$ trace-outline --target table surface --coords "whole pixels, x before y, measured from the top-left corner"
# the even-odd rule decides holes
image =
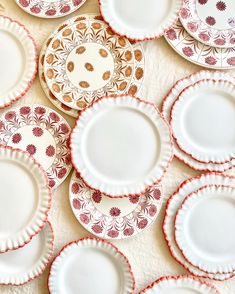
[[[127,240],[113,241],[128,258],[132,266],[136,281],[136,294],[144,287],[158,278],[165,275],[173,275],[186,274],[184,268],[177,263],[171,256],[163,236],[161,228],[166,201],[182,181],[198,174],[176,159],[174,159],[162,183],[164,194],[164,203],[160,214],[155,222],[150,228],[136,236]],[[145,79],[139,97],[144,99],[153,101],[160,107],[163,98],[175,82],[189,74],[202,69],[201,67],[190,63],[175,53],[163,38],[157,40],[145,42],[144,47],[146,60]],[[53,195],[52,207],[49,218],[54,228],[55,234],[55,255],[66,243],[86,236],[90,235],[78,222],[71,211],[68,194],[71,173],[67,179],[57,190]],[[0,0],[0,13],[20,21],[27,27],[36,41],[39,52],[43,43],[50,33],[62,22],[69,18],[79,14],[91,12],[98,13],[98,5],[97,0],[89,0],[76,12],[63,18],[55,19],[43,19],[31,16],[23,11],[16,5],[14,0]],[[48,294],[47,284],[48,267],[40,277],[25,285],[19,287],[7,286],[0,286],[0,294],[18,293],[25,294]],[[13,105],[41,103],[55,109],[65,117],[72,127],[74,123],[74,119],[62,113],[53,106],[45,95],[40,85],[39,79],[37,77],[28,93],[18,102]],[[235,278],[224,282],[213,282],[223,294],[230,294],[235,293]],[[228,173],[235,175],[235,168]],[[235,74],[235,70],[230,72]]]

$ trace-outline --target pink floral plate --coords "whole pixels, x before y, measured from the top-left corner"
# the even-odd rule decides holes
[[[88,231],[97,236],[106,239],[122,239],[134,236],[151,225],[159,214],[161,206],[161,199],[162,197],[161,186],[155,186],[141,196],[131,196],[128,198],[122,198],[114,199],[106,196],[97,191],[89,189],[80,178],[78,174],[74,170],[70,184],[70,203],[74,214],[78,220]]]
[[[65,179],[69,173],[72,167],[70,159],[70,152],[68,146],[68,142],[70,131],[70,127],[63,117],[51,109],[42,105],[26,105],[28,106],[23,106],[12,109],[4,113],[0,118],[0,144],[17,148],[27,151],[31,155],[43,166],[47,173],[50,187],[54,189],[58,187]]]
[[[30,14],[38,17],[47,18],[55,18],[62,17],[71,13],[80,8],[86,1],[87,0],[15,0],[18,5],[25,11]]]
[[[195,64],[205,67],[215,69],[231,69],[235,68],[235,48],[224,48],[212,47],[204,44],[193,38],[184,28],[179,20],[176,24],[172,26],[172,28],[166,32],[164,36],[167,41],[176,52],[184,58]]]
[[[180,19],[184,27],[190,35],[201,42],[210,46],[226,48],[233,48],[235,45],[235,0],[222,0],[224,1],[216,0],[183,0],[183,4],[180,13]]]

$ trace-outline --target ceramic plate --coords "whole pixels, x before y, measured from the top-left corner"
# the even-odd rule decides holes
[[[145,294],[143,293],[150,294],[197,294],[219,294],[219,291],[212,285],[211,285],[204,281],[202,281],[192,276],[165,276],[167,277],[162,277],[154,282],[139,293],[140,294]]]
[[[76,172],[74,172],[70,184],[70,203],[74,214],[83,227],[95,235],[107,239],[122,239],[134,236],[145,229],[153,223],[160,211],[162,195],[160,186],[155,186],[143,195],[139,196],[131,196],[128,198],[123,198],[113,199],[103,195],[99,191],[91,190],[85,185]]]
[[[200,188],[186,197],[176,214],[175,223],[175,234],[176,242],[181,251],[184,256],[191,264],[208,273],[232,273],[235,269],[235,255],[234,251],[235,237],[232,233],[235,225],[235,188],[223,186],[208,185]]]
[[[18,5],[25,11],[30,14],[38,17],[47,18],[55,18],[62,17],[69,14],[73,12],[82,6],[86,1],[87,0],[15,0]]]
[[[0,255],[0,284],[5,285],[22,285],[32,280],[42,274],[46,267],[48,263],[52,257],[54,246],[54,239],[53,230],[51,225],[48,221],[45,226],[40,233],[33,237],[31,241],[26,245],[22,248],[12,251],[7,252]]]
[[[183,25],[190,35],[202,42],[211,46],[222,47],[226,47],[226,48],[235,46],[235,2],[232,0],[225,0],[221,1],[217,0],[183,0],[183,4],[180,13],[180,18]]]
[[[235,81],[232,75],[222,72],[199,71],[176,82],[165,98],[163,102],[162,113],[165,119],[170,123],[170,113],[172,106],[176,100],[178,96],[184,89],[193,84],[199,81],[206,79],[212,79],[216,81],[220,80],[227,81],[234,83]],[[193,168],[197,170],[218,171],[224,171],[232,167],[235,163],[234,161],[222,164],[204,163],[199,162],[195,160],[190,156],[184,153],[178,146],[174,141],[174,152],[175,156],[186,164]]]
[[[29,89],[35,77],[37,70],[37,52],[35,43],[28,31],[23,25],[16,21],[1,15],[0,18],[0,65],[1,63],[0,72],[0,109],[1,109],[10,105],[21,98]]]
[[[158,38],[163,35],[165,30],[169,29],[177,19],[179,10],[181,6],[181,0],[172,1],[168,0],[157,2],[154,0],[143,1],[141,0],[131,0],[127,1],[123,0],[115,1],[103,0],[99,0],[100,10],[103,17],[113,30],[118,34],[134,40],[138,40],[153,39]]]
[[[156,106],[150,102],[144,101],[131,96],[119,96],[115,97],[104,97],[86,109],[81,113],[71,134],[71,151],[73,164],[86,184],[90,187],[112,197],[126,196],[143,194],[147,190],[153,185],[158,183],[162,178],[167,168],[172,157],[172,147],[170,131],[168,126],[160,114]]]
[[[50,294],[60,294],[64,293],[69,294],[75,293],[86,294],[103,294],[118,293],[133,294],[135,287],[135,283],[130,264],[126,257],[112,244],[104,240],[92,238],[84,238],[66,245],[55,259],[51,267],[48,283]]]
[[[202,187],[206,185],[214,185],[235,186],[235,178],[227,177],[223,175],[214,173],[209,173],[204,175],[203,175],[187,180],[181,184],[174,194],[170,197],[167,203],[163,225],[163,229],[164,235],[170,251],[173,257],[193,275],[216,280],[224,280],[230,278],[234,275],[233,273],[229,274],[212,274],[206,273],[191,265],[184,257],[176,244],[174,236],[175,230],[174,224],[176,212],[182,204],[185,198],[191,193],[196,191]]]
[[[184,58],[191,62],[204,67],[215,69],[231,69],[235,68],[235,48],[225,48],[211,47],[202,43],[195,39],[185,30],[180,21],[173,25],[171,29],[167,31],[164,35],[167,41],[176,52]]]
[[[26,151],[35,158],[37,162],[46,170],[49,181],[50,188],[57,188],[65,179],[69,173],[72,167],[70,159],[70,152],[68,146],[68,141],[70,133],[70,127],[63,117],[51,109],[42,105],[27,105],[12,109],[4,113],[0,118],[0,144],[6,145]]]
[[[235,128],[232,127],[235,126],[235,84],[225,81],[207,79],[196,83],[184,89],[177,98],[172,106],[171,113],[171,119],[170,123],[173,135],[176,142],[183,152],[187,153],[197,161],[207,163],[223,163],[228,162],[235,158]]]
[[[39,164],[27,153],[23,151],[1,146],[0,149],[0,188],[1,186],[0,200],[1,204],[0,209],[0,253],[19,248],[23,246],[30,241],[32,237],[40,231],[44,225],[47,219],[47,215],[50,208],[51,200],[51,192],[48,184],[48,180],[46,174]]]

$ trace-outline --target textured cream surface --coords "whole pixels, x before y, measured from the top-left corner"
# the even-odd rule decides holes
[[[164,240],[161,228],[164,210],[166,201],[182,181],[195,175],[199,174],[177,160],[174,159],[163,181],[164,197],[164,202],[161,213],[155,223],[147,230],[132,239],[114,242],[129,259],[133,269],[137,284],[136,293],[151,282],[163,275],[168,275],[185,274],[186,272],[171,256]],[[139,97],[153,101],[160,105],[163,98],[167,93],[173,84],[179,79],[202,68],[192,64],[176,54],[169,46],[163,38],[153,41],[149,41],[144,44],[146,60],[145,80]],[[68,190],[71,173],[66,181],[57,189],[53,196],[52,209],[50,213],[50,219],[53,225],[55,233],[55,254],[67,243],[71,241],[82,237],[89,236],[89,233],[79,224],[74,216],[70,207],[68,195]],[[0,0],[0,13],[18,20],[22,22],[28,28],[35,39],[39,50],[47,37],[59,24],[70,17],[83,13],[94,12],[98,13],[98,7],[97,0],[88,0],[81,9],[74,13],[63,18],[51,20],[37,18],[29,15],[21,10],[15,3],[14,0]],[[47,287],[48,267],[41,277],[21,287],[4,286],[0,286],[0,294],[44,294],[48,293]],[[19,105],[39,103],[46,105],[60,112],[63,116],[73,127],[74,119],[62,113],[53,106],[44,94],[37,77],[29,91],[24,98],[14,105]],[[230,294],[235,293],[235,278],[228,281],[222,282],[213,282],[223,294]],[[235,174],[235,169],[228,174]],[[2,5],[5,9],[1,10]]]

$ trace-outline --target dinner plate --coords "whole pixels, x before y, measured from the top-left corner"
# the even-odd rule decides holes
[[[234,83],[235,81],[233,76],[227,73],[217,71],[213,72],[204,70],[195,73],[180,80],[176,82],[164,99],[162,106],[162,113],[165,119],[170,123],[170,114],[172,106],[180,93],[186,88],[199,81],[206,79],[212,79],[216,81],[220,80],[227,81]],[[234,159],[233,161],[222,164],[205,163],[199,162],[195,160],[190,156],[182,151],[173,140],[174,150],[174,155],[180,160],[192,168],[198,170],[217,171],[219,172],[224,171],[230,168],[235,164]]]
[[[235,158],[235,128],[232,127],[235,126],[235,84],[227,81],[207,79],[196,83],[184,89],[179,95],[172,106],[171,113],[171,119],[170,123],[173,135],[178,146],[197,161],[207,163],[223,163],[228,162]]]
[[[36,75],[37,69],[37,51],[35,43],[28,30],[19,22],[5,16],[0,15],[0,64],[1,64],[0,71],[0,93],[1,97],[0,102],[0,109],[1,109],[10,105],[21,98],[29,89]]]
[[[230,278],[234,276],[234,273],[226,274],[210,274],[200,270],[196,267],[192,265],[185,259],[177,245],[175,241],[175,227],[174,225],[176,212],[182,204],[185,198],[191,193],[196,191],[202,187],[206,185],[214,185],[235,186],[235,178],[216,173],[210,173],[202,175],[184,181],[168,200],[166,206],[165,214],[163,224],[163,233],[169,249],[173,258],[183,266],[191,273],[196,276],[217,280],[225,280]]]
[[[23,246],[30,241],[32,237],[38,233],[42,229],[46,222],[51,203],[51,191],[48,185],[48,180],[45,172],[41,167],[28,153],[8,147],[0,146],[0,184],[1,188],[0,199],[0,253],[16,249]]]
[[[63,293],[70,294],[76,293],[85,294],[100,294],[121,293],[130,294],[134,293],[135,285],[135,281],[129,261],[113,244],[103,240],[88,237],[70,243],[63,248],[52,264],[48,281],[49,290],[51,294],[59,294]]]
[[[72,167],[70,159],[70,151],[68,147],[68,142],[71,129],[65,119],[55,111],[45,106],[44,105],[32,105],[26,105],[11,109],[0,116],[0,144],[9,146],[26,151],[36,159],[46,171],[49,181],[49,186],[54,189],[58,187],[65,179],[69,173]]]
[[[199,269],[208,273],[232,273],[235,269],[235,257],[234,250],[235,238],[232,233],[235,225],[235,188],[233,187],[213,185],[209,185],[200,188],[186,197],[176,214],[175,223],[175,236],[176,242],[186,260]]]
[[[168,0],[157,2],[154,0],[148,0],[144,1],[138,0],[131,0],[127,1],[123,0],[115,1],[103,0],[99,0],[99,4],[101,13],[104,19],[117,34],[121,35],[133,40],[140,40],[153,39],[161,37],[167,29],[169,29],[178,18],[178,13],[182,3],[181,0],[172,1]]]
[[[172,158],[172,147],[170,130],[168,126],[153,103],[142,100],[132,96],[127,96],[108,97],[101,98],[91,106],[82,111],[71,134],[71,152],[73,165],[80,174],[84,182],[90,187],[112,197],[119,197],[142,194],[152,186],[158,183],[164,175]]]
[[[162,200],[161,186],[155,186],[141,196],[131,196],[128,198],[121,198],[115,199],[102,195],[101,193],[94,190],[90,190],[83,182],[74,170],[70,183],[70,204],[74,214],[81,225],[91,233],[99,237],[106,239],[123,239],[134,236],[148,227],[154,222],[160,211]]]
[[[198,279],[193,276],[181,275],[183,276],[170,276],[162,277],[157,280],[150,285],[144,289],[138,294],[145,294],[143,293],[150,294],[219,294],[219,291],[212,285],[204,281]]]
[[[226,48],[212,47],[204,44],[193,38],[184,28],[179,20],[164,34],[166,40],[173,49],[180,55],[187,60],[198,65],[209,68],[214,69],[231,69],[235,68],[235,48]]]
[[[232,0],[225,0],[221,1],[215,0],[183,0],[182,7],[180,13],[180,18],[183,25],[190,35],[200,41],[210,46],[223,47],[230,48],[235,46],[235,2]]]
[[[86,1],[87,0],[15,0],[18,5],[26,12],[34,16],[45,18],[55,18],[62,17],[71,13],[80,8]]]
[[[22,248],[4,253],[0,254],[0,285],[22,285],[26,283],[31,281],[43,273],[48,263],[52,257],[54,246],[54,237],[53,230],[51,225],[48,221],[44,228],[35,236],[34,236],[30,242]]]

